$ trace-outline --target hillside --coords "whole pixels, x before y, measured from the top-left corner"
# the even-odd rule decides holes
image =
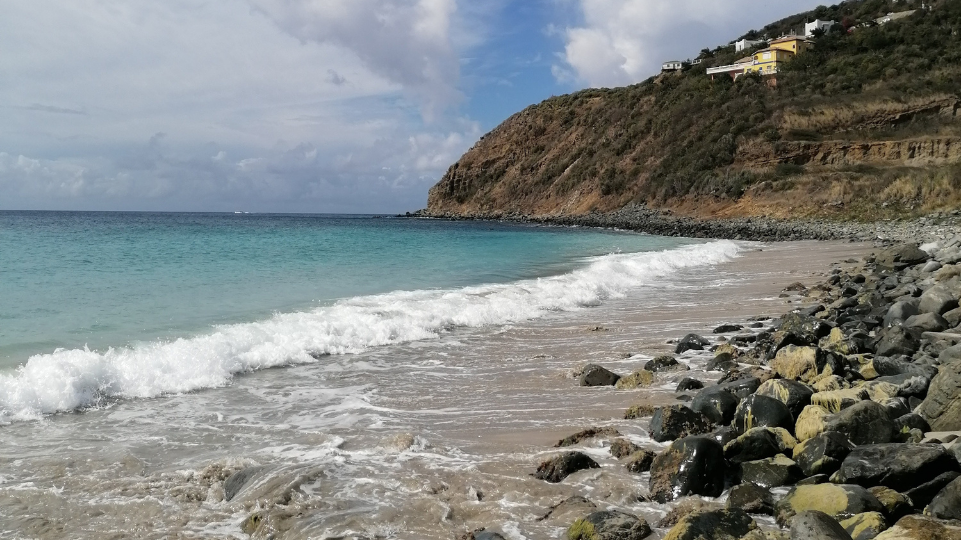
[[[743,37],[777,37],[817,18],[844,22],[814,40],[814,48],[786,63],[775,78],[746,75],[735,81],[726,76],[710,79],[704,68],[730,64],[754,51],[735,53],[734,45],[701,52],[701,63],[681,72],[662,74],[634,86],[611,89],[592,89],[549,99],[512,116],[469,150],[429,192],[428,213],[483,214],[577,215],[593,211],[612,211],[634,202],[700,217],[717,216],[827,217],[865,219],[906,216],[960,205],[961,193],[961,1],[942,0],[897,21],[872,26],[869,22],[890,12],[921,8],[920,1],[865,0],[851,1],[784,19]]]

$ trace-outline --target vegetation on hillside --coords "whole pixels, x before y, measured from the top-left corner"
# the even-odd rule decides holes
[[[788,146],[823,141],[889,141],[921,136],[955,137],[961,134],[957,116],[943,114],[943,104],[957,103],[961,81],[961,1],[943,0],[907,18],[879,26],[872,21],[888,12],[920,8],[921,1],[862,0],[850,1],[787,18],[744,37],[773,37],[802,30],[804,22],[815,18],[844,22],[816,38],[814,50],[803,53],[785,66],[774,81],[755,75],[711,78],[705,74],[705,67],[730,64],[753,51],[736,53],[732,45],[702,52],[700,64],[679,73],[663,74],[627,88],[591,89],[546,100],[517,114],[484,138],[445,177],[432,193],[432,204],[469,205],[479,210],[526,206],[557,207],[543,202],[545,197],[563,201],[576,191],[596,209],[610,210],[631,202],[662,203],[692,196],[737,199],[753,186],[764,184],[769,189],[787,189],[793,179],[812,173],[816,165],[782,160],[772,163],[739,159],[759,147],[778,157]],[[832,170],[852,180],[891,183],[907,174],[905,170],[849,167]],[[957,167],[946,165],[911,172],[923,182],[925,176],[961,192]]]

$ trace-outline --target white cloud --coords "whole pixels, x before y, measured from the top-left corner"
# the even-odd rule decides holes
[[[423,206],[427,189],[479,135],[479,126],[457,114],[457,51],[467,39],[458,30],[454,0],[363,0],[349,1],[251,0],[251,4],[194,0],[135,3],[116,0],[6,2],[0,24],[0,177],[0,208],[258,210],[285,211],[399,211]],[[430,113],[432,121],[426,124],[421,111]]]
[[[760,27],[775,20],[818,5],[816,1],[762,0],[576,0],[583,15],[583,24],[567,28],[564,33],[565,50],[562,56],[564,66],[558,66],[554,74],[561,83],[571,71],[581,83],[596,87],[625,85],[638,82],[657,72],[663,61],[688,59],[704,47],[711,48],[730,41],[754,27]]]

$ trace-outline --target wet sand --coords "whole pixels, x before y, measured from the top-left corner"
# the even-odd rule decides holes
[[[587,497],[603,508],[619,508],[656,522],[671,506],[639,502],[647,492],[648,475],[630,475],[599,440],[582,446],[603,468],[577,473],[558,485],[530,478],[538,462],[558,452],[552,446],[559,439],[590,426],[611,426],[639,445],[655,450],[665,447],[647,438],[647,420],[623,420],[624,409],[635,403],[675,403],[675,382],[687,375],[711,382],[721,375],[700,372],[708,355],[687,352],[678,358],[694,370],[660,377],[652,389],[579,388],[571,373],[591,361],[626,375],[652,357],[673,351],[667,341],[693,331],[709,337],[715,325],[758,315],[776,316],[797,306],[778,296],[785,286],[798,281],[812,286],[839,261],[864,255],[870,246],[849,243],[797,242],[755,246],[731,263],[686,271],[599,306],[488,331],[455,331],[441,339],[370,351],[361,355],[332,357],[325,364],[266,370],[236,379],[230,387],[150,400],[120,402],[98,410],[51,417],[39,424],[21,423],[0,428],[0,538],[156,538],[171,537],[248,538],[240,523],[258,511],[281,538],[355,538],[448,539],[476,527],[488,527],[511,539],[556,539],[577,515],[561,515],[537,522],[551,506],[574,494]],[[272,481],[224,503],[222,479],[229,473],[257,463],[266,467],[263,477]]]

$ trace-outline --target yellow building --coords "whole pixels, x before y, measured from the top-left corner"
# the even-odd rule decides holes
[[[745,69],[744,73],[758,73],[765,75],[777,73],[783,63],[788,62],[801,52],[809,49],[813,45],[810,41],[798,36],[788,36],[772,41],[769,47],[758,51],[754,55],[752,65]]]

